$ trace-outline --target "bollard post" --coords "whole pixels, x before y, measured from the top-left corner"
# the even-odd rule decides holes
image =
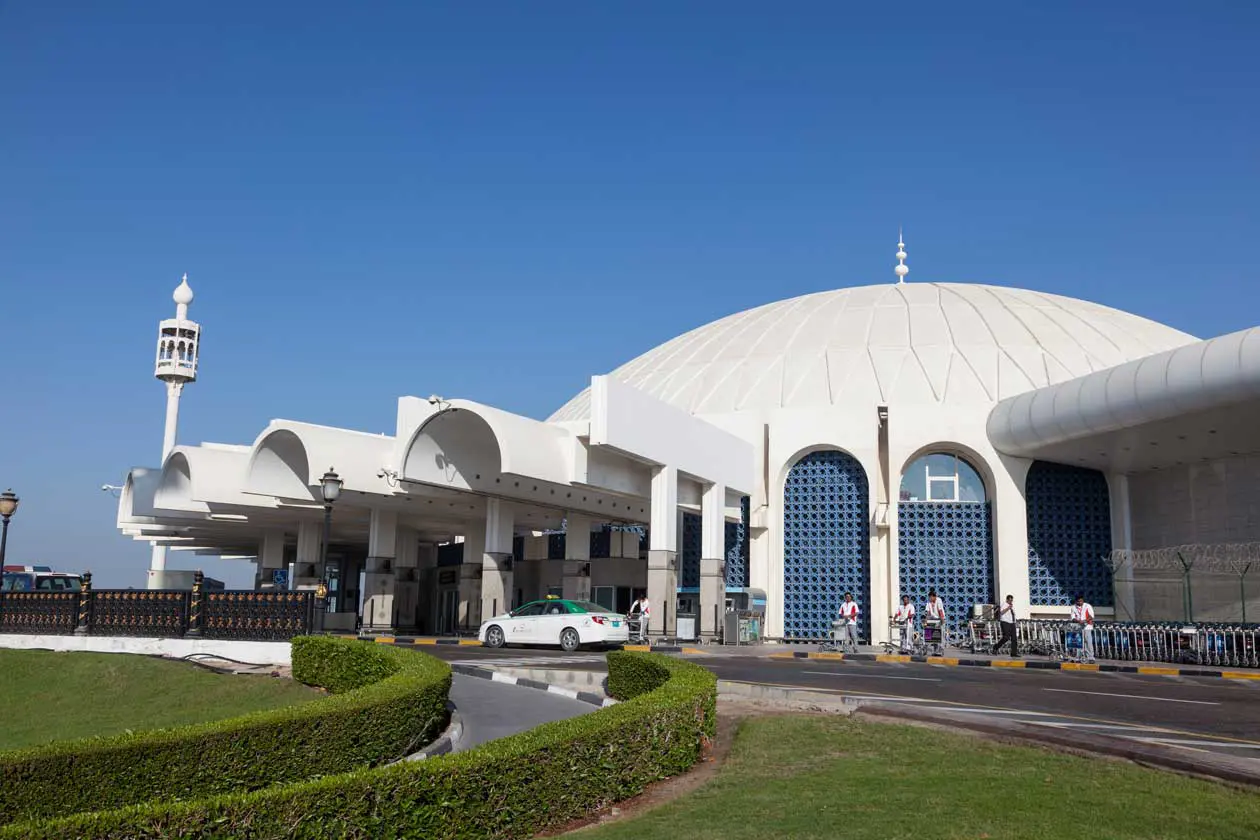
[[[91,598],[92,598],[91,587],[92,572],[83,572],[81,579],[81,588],[78,601],[78,617],[74,635],[87,635],[90,630]]]
[[[202,589],[204,577],[202,570],[197,570],[194,574],[194,581],[189,604],[188,625],[185,635],[191,637],[198,637],[202,635],[202,621],[201,617],[202,607]]]

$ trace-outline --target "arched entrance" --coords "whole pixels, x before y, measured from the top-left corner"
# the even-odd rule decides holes
[[[869,495],[867,475],[855,457],[838,450],[824,450],[805,455],[791,467],[785,483],[783,512],[784,528],[784,640],[817,641],[825,638],[846,591],[852,592],[861,609],[860,637],[870,640],[870,543]]]
[[[1112,548],[1109,492],[1105,476],[1096,470],[1038,461],[1031,466],[1026,480],[1027,530],[1028,537],[1030,602],[1037,605],[1068,605],[1076,594],[1082,594],[1093,606],[1112,606],[1114,601],[1111,571],[1102,558],[1110,555]]]
[[[929,593],[933,588],[945,604],[949,626],[954,629],[965,626],[973,604],[995,604],[994,582],[995,578],[991,506],[980,474],[967,460],[955,454],[936,452],[917,457],[906,469],[901,480],[897,517],[900,592],[895,596],[908,595],[921,614]]]

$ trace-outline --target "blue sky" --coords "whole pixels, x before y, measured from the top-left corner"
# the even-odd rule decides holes
[[[329,3],[0,2],[0,489],[11,485],[24,499],[11,531],[9,560],[93,570],[104,585],[142,585],[148,550],[114,531],[115,501],[97,489],[160,457],[164,392],[151,375],[156,321],[173,313],[169,295],[184,270],[198,295],[191,314],[205,326],[201,379],[185,391],[179,442],[249,442],[275,416],[392,433],[397,395],[442,392],[543,418],[589,380],[678,333],[749,306],[823,289],[891,281],[897,225],[905,225],[913,281],[994,282],[1098,300],[1207,337],[1256,324],[1260,111],[1260,5],[1245,3],[855,3],[635,2]]]

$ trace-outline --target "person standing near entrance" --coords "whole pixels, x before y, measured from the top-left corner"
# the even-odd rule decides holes
[[[1012,595],[1008,595],[1000,610],[999,622],[1003,638],[993,647],[992,653],[996,655],[1002,646],[1009,642],[1011,658],[1019,658],[1017,642],[1017,622]]]
[[[925,606],[924,629],[924,641],[939,654],[943,654],[946,642],[945,635],[945,625],[946,615],[944,603],[939,599],[935,590],[931,589],[928,595],[928,600]]]
[[[1077,594],[1071,614],[1071,620],[1082,625],[1082,638],[1083,654],[1086,661],[1091,663],[1095,661],[1093,638],[1094,610],[1092,606],[1084,600],[1083,595]]]
[[[847,646],[856,651],[858,640],[857,626],[860,609],[853,599],[852,593],[846,592],[840,608],[840,616],[844,622]]]
[[[637,622],[637,639],[641,641],[646,638],[650,619],[650,602],[645,593],[636,599],[631,606],[628,616],[631,620]]]
[[[897,607],[893,617],[894,623],[898,625],[900,636],[900,649],[902,653],[910,652],[916,610],[908,595],[903,595],[901,605]]]

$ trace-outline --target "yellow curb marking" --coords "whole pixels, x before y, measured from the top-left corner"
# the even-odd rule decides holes
[[[992,660],[990,664],[992,667],[1015,668],[1025,668],[1027,663],[1016,660]]]
[[[650,652],[650,646],[646,645],[627,645],[623,646],[623,650],[637,652]]]
[[[959,658],[945,657],[928,657],[926,661],[929,664],[956,666],[960,663]]]
[[[459,639],[459,646],[481,646],[482,643],[478,640],[472,639]]]
[[[844,661],[844,654],[840,653],[834,653],[824,652],[822,653],[809,653],[807,658],[811,659],[835,661]]]
[[[696,648],[683,647],[681,651],[683,654],[696,655],[707,655],[708,651]]]
[[[1156,675],[1180,675],[1180,669],[1173,668],[1151,667],[1138,667],[1137,673],[1141,674]],[[1097,666],[1094,667],[1096,671]],[[1066,667],[1067,663],[1063,666]]]
[[[789,652],[790,653],[778,653],[770,654],[768,658],[784,660],[794,660],[798,658],[794,654]]]
[[[375,643],[380,644],[393,644],[395,641],[395,637],[389,636],[379,636],[375,638]]]
[[[1095,672],[1099,671],[1099,665],[1095,664],[1083,663],[1063,662],[1060,666],[1060,670],[1073,671],[1086,671]],[[1177,669],[1156,669],[1163,673],[1177,674]]]
[[[1260,673],[1254,673],[1227,671],[1223,671],[1221,675],[1224,678],[1231,679],[1254,680],[1260,680]]]
[[[888,654],[878,654],[876,657],[876,661],[880,662],[899,663],[907,663],[912,661],[910,656],[906,655]]]

